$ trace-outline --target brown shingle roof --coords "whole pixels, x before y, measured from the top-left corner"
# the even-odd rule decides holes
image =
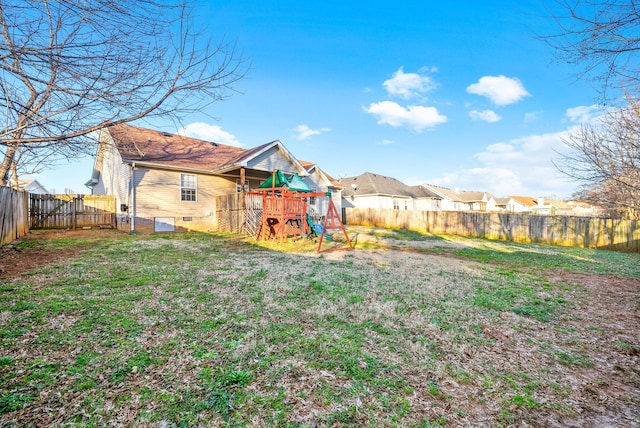
[[[477,191],[461,191],[458,193],[461,200],[468,203],[474,202],[478,202],[482,201],[483,197],[486,195],[488,200],[492,195],[489,194],[485,192]]]
[[[535,206],[537,205],[537,201],[535,198],[527,196],[509,196],[509,197],[525,206],[530,207]]]
[[[250,150],[164,132],[137,127],[126,124],[119,124],[108,127],[108,129],[123,159],[130,162],[141,162],[170,167],[209,170],[214,170],[227,165],[232,164],[249,155],[255,151],[259,151],[264,145]]]

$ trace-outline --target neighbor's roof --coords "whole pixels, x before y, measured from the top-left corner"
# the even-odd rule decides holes
[[[477,202],[482,201],[486,194],[487,201],[494,196],[486,192],[476,191],[462,191],[458,193],[460,198],[465,202]]]
[[[497,206],[506,206],[509,202],[512,199],[509,197],[497,197],[499,198],[494,198]]]
[[[363,175],[352,177],[346,177],[341,180],[341,184],[345,187],[344,194],[346,196],[356,195],[360,196],[367,195],[380,195],[399,196],[414,197],[414,193],[411,187],[394,178],[368,172],[361,174]],[[357,187],[354,194],[353,184]]]
[[[508,196],[512,199],[527,207],[537,206],[537,201],[535,198],[527,196]]]
[[[544,200],[544,205],[547,206],[553,206],[560,209],[571,209],[573,206],[568,202],[556,200]]]
[[[416,198],[430,198],[441,199],[443,198],[432,191],[422,185],[416,185],[414,186],[410,186]]]
[[[447,199],[454,202],[466,202],[459,196],[461,195],[457,192],[448,188],[443,187],[430,184],[423,184],[422,186],[429,191],[433,193],[442,198]]]

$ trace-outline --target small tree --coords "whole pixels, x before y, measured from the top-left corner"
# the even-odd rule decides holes
[[[3,111],[4,122],[0,131],[0,185],[8,185],[11,177],[16,181],[18,174],[40,170],[63,158],[69,159],[95,151],[93,133],[104,126],[160,116],[178,122],[183,115],[225,98],[232,87],[246,72],[242,59],[238,57],[233,45],[222,42],[214,45],[204,33],[194,31],[190,17],[194,9],[188,0],[167,1],[161,0],[1,0],[0,5],[0,107]]]

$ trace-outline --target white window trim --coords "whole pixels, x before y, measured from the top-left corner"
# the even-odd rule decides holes
[[[198,196],[198,178],[196,174],[180,173],[180,202],[197,202]],[[183,186],[183,178],[188,176],[193,177],[194,185],[196,187],[191,187]],[[192,200],[188,199],[184,199],[183,194],[183,190],[194,190],[194,199]]]

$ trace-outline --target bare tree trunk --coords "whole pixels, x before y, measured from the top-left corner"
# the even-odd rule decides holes
[[[246,72],[243,60],[237,56],[233,45],[222,42],[213,45],[204,32],[193,29],[190,17],[194,3],[189,0],[122,0],[118,1],[78,0],[0,0],[0,108],[5,115],[4,128],[0,127],[0,153],[4,152],[4,158],[0,164],[0,184],[7,184],[13,175],[92,152],[96,143],[91,134],[106,126],[154,117],[179,122],[182,115],[201,110],[205,105],[227,98],[227,92]]]
[[[11,168],[14,163],[13,161],[15,157],[17,150],[18,145],[14,143],[15,144],[8,144],[3,161],[0,165],[0,186],[10,186]]]

